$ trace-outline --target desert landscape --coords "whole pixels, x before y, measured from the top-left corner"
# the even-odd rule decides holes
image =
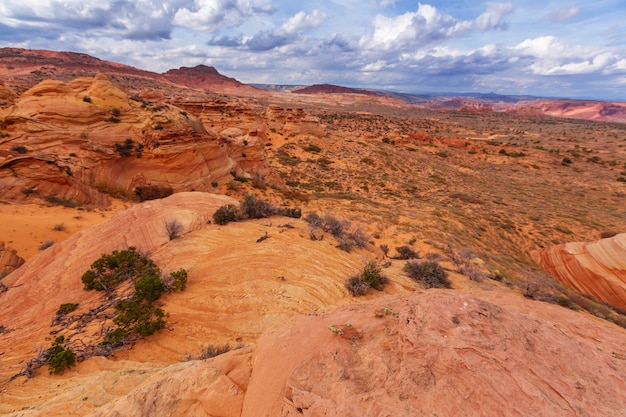
[[[626,105],[620,102],[478,95],[417,97],[324,84],[288,88],[244,84],[208,66],[182,67],[158,74],[83,54],[14,48],[0,48],[0,412],[8,416],[478,416],[621,416],[626,408]]]

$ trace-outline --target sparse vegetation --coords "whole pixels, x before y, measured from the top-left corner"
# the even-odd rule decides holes
[[[282,215],[287,217],[298,218],[301,216],[301,210],[298,208],[292,208],[278,207],[271,203],[252,194],[246,194],[238,206],[229,204],[219,207],[213,215],[214,222],[219,225],[224,225],[230,222],[234,222],[249,219],[267,218],[276,215]]]
[[[58,205],[70,208],[75,208],[79,206],[78,202],[75,201],[77,200],[59,197],[52,195],[48,195],[43,199],[47,202],[54,205]]]
[[[120,199],[126,201],[131,201],[136,199],[136,194],[129,190],[123,187],[102,180],[95,183],[94,186],[95,189],[102,193],[107,194],[114,198]]]
[[[322,217],[315,213],[311,213],[303,219],[311,226],[311,237],[315,238],[315,231],[318,229],[331,234],[337,239],[338,243],[337,247],[349,253],[355,247],[363,248],[368,246],[369,238],[359,227],[354,227],[350,221],[346,220],[341,220],[330,214],[326,214]]]
[[[452,288],[451,283],[448,277],[448,274],[441,265],[433,261],[408,261],[403,268],[404,272],[412,279],[422,284],[426,288]]]

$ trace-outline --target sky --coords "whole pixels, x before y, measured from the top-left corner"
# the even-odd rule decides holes
[[[617,100],[626,101],[626,0],[513,0],[509,1],[449,0],[413,1],[391,0],[67,0],[2,0],[0,6],[0,46],[78,52],[156,72],[201,64],[213,66],[221,73],[247,83],[311,85],[322,83],[414,93],[449,92],[471,92]]]

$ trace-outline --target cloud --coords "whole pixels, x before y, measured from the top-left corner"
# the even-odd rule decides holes
[[[193,0],[190,4],[176,10],[174,17],[174,23],[177,25],[208,32],[215,32],[222,25],[233,27],[239,26],[245,20],[257,15],[267,15],[276,11],[269,0]]]
[[[250,36],[227,37],[215,38],[209,41],[209,45],[228,47],[238,47],[252,51],[266,51],[290,44],[297,44],[300,34],[303,30],[315,28],[322,24],[326,18],[325,14],[317,10],[315,10],[309,14],[303,12],[299,12],[290,18],[280,27],[271,31],[262,31]]]
[[[316,9],[312,13],[308,14],[301,11],[289,19],[280,29],[281,32],[290,33],[295,33],[301,30],[311,28],[315,28],[322,24],[326,20],[326,15],[322,12]]]
[[[624,62],[623,55],[619,50],[606,48],[588,47],[577,46],[573,47],[553,36],[545,36],[532,39],[527,39],[516,46],[512,49],[532,59],[532,64],[526,68],[534,74],[547,76],[560,75],[579,75],[596,73],[601,74],[610,74],[623,72],[622,63]]]
[[[405,13],[395,17],[389,17],[379,14],[373,20],[374,34],[361,37],[361,45],[365,47],[374,48],[390,51],[398,51],[426,47],[453,38],[459,37],[474,30],[485,31],[497,29],[503,30],[508,27],[503,20],[504,16],[514,11],[512,3],[489,3],[486,11],[474,20],[460,21],[449,15],[442,13],[436,8],[430,5],[419,3],[417,11]]]
[[[105,36],[117,39],[152,40],[169,39],[175,26],[187,27],[212,33],[223,27],[235,27],[253,16],[271,14],[274,10],[270,0],[167,0],[163,1],[147,0],[3,0],[0,6],[0,25],[25,31],[33,31],[38,36],[45,31],[47,38],[54,38],[69,31],[81,32],[85,36]]]
[[[165,4],[161,4],[146,0],[85,1],[73,0],[3,0],[0,10],[0,23],[15,29],[31,31],[38,36],[45,31],[47,38],[54,38],[69,30],[78,31],[83,31],[85,35],[105,35],[117,38],[144,39],[165,39],[169,38],[171,31],[170,21],[172,16]]]
[[[570,8],[566,8],[557,10],[549,13],[543,16],[539,21],[548,21],[554,23],[562,23],[567,21],[573,18],[578,15],[580,11],[580,7],[574,7]]]

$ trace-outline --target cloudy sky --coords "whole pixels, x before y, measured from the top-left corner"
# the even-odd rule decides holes
[[[483,92],[626,100],[626,0],[512,0],[508,1],[450,0],[412,1],[392,0],[144,0],[0,0],[0,46],[75,51],[157,72],[179,67],[202,64],[214,66],[222,73],[248,83],[303,84],[325,83],[410,92]]]

